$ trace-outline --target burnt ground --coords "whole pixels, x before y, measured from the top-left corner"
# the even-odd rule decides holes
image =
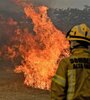
[[[17,74],[13,72],[13,68],[5,67],[1,68],[3,67],[0,67],[0,100],[50,100],[50,92],[48,91],[38,89],[30,88],[32,87],[27,87],[23,84],[24,78],[22,74]]]

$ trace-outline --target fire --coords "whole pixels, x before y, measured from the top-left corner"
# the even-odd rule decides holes
[[[13,18],[8,18],[7,23],[7,24],[12,25],[17,25],[17,22],[12,19]]]
[[[21,29],[17,29],[15,32],[16,32],[15,36],[12,39],[13,43],[12,48],[14,49],[8,48],[8,50],[11,55],[12,52],[12,56],[10,57],[15,57],[15,55],[21,55],[21,56],[23,59],[20,66],[16,66],[15,72],[18,73],[24,72],[25,79],[24,84],[25,84],[32,87],[37,88],[45,89],[49,90],[50,88],[51,80],[56,71],[59,62],[63,57],[68,56],[68,50],[67,52],[68,46],[69,46],[67,41],[66,40],[64,35],[61,31],[56,28],[48,16],[47,12],[48,8],[44,6],[35,7],[35,8],[31,5],[27,5],[24,7],[24,11],[27,17],[27,18],[32,19],[33,25],[34,23],[33,33],[30,33],[27,29],[23,31]],[[18,49],[16,53],[16,48]],[[12,20],[11,21],[12,23]]]

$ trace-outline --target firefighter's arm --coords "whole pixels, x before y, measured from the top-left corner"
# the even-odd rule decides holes
[[[52,80],[51,87],[51,100],[65,100],[66,96],[66,92],[65,94],[66,90],[66,63],[63,59],[60,63],[56,73]]]

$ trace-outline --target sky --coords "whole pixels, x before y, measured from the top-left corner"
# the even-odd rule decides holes
[[[40,4],[45,5],[51,8],[61,8],[59,9],[66,8],[76,8],[83,9],[84,7],[84,5],[86,5],[90,6],[90,0],[20,0],[22,1],[26,1],[31,2],[35,5],[42,5]],[[12,10],[16,10],[20,8],[19,7],[18,8],[14,2],[11,2],[14,0],[0,0],[0,9],[12,11]]]

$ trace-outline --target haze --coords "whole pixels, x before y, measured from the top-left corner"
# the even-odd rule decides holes
[[[63,9],[70,8],[76,8],[83,9],[84,7],[84,5],[90,5],[90,0],[21,0],[24,1],[31,2],[35,5],[45,5],[51,8],[61,8],[59,9],[65,8]],[[10,10],[8,11],[18,10],[16,11],[20,10],[20,7],[17,7],[15,3],[14,4],[13,0],[0,0],[0,10]]]

